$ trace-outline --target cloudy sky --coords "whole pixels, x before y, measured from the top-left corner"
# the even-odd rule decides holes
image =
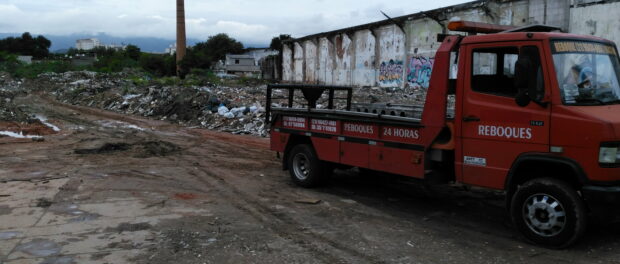
[[[397,0],[390,2],[374,0],[195,0],[185,0],[188,38],[205,39],[209,36],[223,32],[243,42],[258,43],[268,43],[272,37],[284,33],[297,37],[376,21],[384,19],[379,10],[393,17],[465,2],[468,0]],[[176,0],[0,0],[0,33],[19,33],[27,31],[36,34],[62,35],[104,32],[117,37],[157,37],[171,39],[175,38]]]

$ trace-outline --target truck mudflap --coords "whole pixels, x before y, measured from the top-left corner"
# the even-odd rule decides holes
[[[581,190],[583,198],[594,217],[599,220],[606,222],[620,222],[620,185],[616,186],[602,186],[586,185]]]

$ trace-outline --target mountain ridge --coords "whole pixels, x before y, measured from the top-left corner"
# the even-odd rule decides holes
[[[96,38],[100,40],[102,44],[108,45],[110,44],[125,45],[130,44],[138,46],[143,52],[164,53],[166,48],[175,43],[175,39],[170,39],[151,37],[118,37],[103,33],[97,34],[84,34],[58,35],[32,34],[34,36],[42,35],[51,41],[52,45],[50,48],[50,52],[62,51],[75,47],[76,40],[81,39]],[[22,35],[22,33],[0,33],[0,40],[9,37],[17,37]],[[199,42],[207,41],[193,38],[187,38],[187,45],[192,46]],[[253,43],[243,43],[245,47],[267,47],[268,45]]]

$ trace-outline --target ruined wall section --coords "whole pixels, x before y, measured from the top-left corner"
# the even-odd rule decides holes
[[[334,51],[334,46],[331,40],[325,37],[319,39],[318,58],[319,58],[317,71],[319,84],[332,84],[334,79],[334,58],[335,60]]]
[[[407,49],[407,55],[405,73],[406,86],[415,87],[427,88],[430,81],[430,75],[434,61],[434,54],[440,44],[436,39],[436,35],[445,31],[444,25],[428,18],[415,20],[405,25]]]
[[[376,29],[375,33],[378,39],[379,46],[377,55],[379,64],[378,66],[377,85],[381,87],[404,87],[404,75],[405,71],[404,66],[404,62],[406,59],[405,33],[402,29],[395,25],[389,25]]]
[[[570,11],[570,32],[572,33],[588,35],[592,35],[605,38],[614,41],[616,45],[620,44],[620,18],[617,16],[620,11],[620,1],[599,1],[595,3],[574,4]]]
[[[315,44],[314,40],[308,40],[304,42],[304,60],[305,66],[304,83],[318,83],[318,53],[317,44]]]
[[[333,80],[335,85],[351,85],[352,75],[352,66],[354,50],[352,41],[348,34],[344,33],[335,36],[334,42],[335,56],[335,64],[334,75]]]
[[[304,81],[305,61],[304,54],[305,56],[304,50],[301,44],[296,42],[295,44],[294,42],[294,50],[293,61],[294,59],[293,68],[293,81],[298,82],[302,82]]]
[[[282,51],[282,80],[291,81],[293,80],[293,72],[294,68],[293,59],[293,51],[288,45],[284,45]]]
[[[542,24],[555,26],[560,27],[563,31],[567,31],[569,28],[569,24],[570,0],[530,0],[529,7],[529,24]]]
[[[338,85],[427,88],[434,63],[434,54],[441,43],[436,42],[437,33],[457,34],[446,29],[447,24],[453,20],[464,20],[518,26],[536,23],[544,23],[558,26],[573,33],[594,35],[620,42],[620,20],[615,15],[620,9],[620,0],[482,0],[397,18],[305,37],[293,43],[292,48],[283,52],[285,57],[283,61],[284,81],[316,83]],[[293,63],[285,59],[289,51],[293,52]]]
[[[372,31],[368,30],[362,30],[356,32],[354,36],[355,45],[354,46],[354,63],[352,79],[352,84],[355,86],[375,86],[376,71],[375,68],[376,60],[375,53],[376,43],[376,39]]]

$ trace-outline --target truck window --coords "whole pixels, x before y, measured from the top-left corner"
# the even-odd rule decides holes
[[[472,81],[471,86],[473,91],[495,95],[513,97],[517,95],[517,90],[514,85],[515,64],[518,58],[518,47],[503,47],[501,48],[479,49],[473,50]]]

